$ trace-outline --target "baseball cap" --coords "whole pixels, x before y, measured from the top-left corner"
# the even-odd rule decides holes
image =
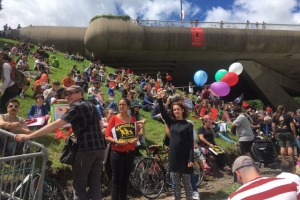
[[[69,87],[63,92],[64,96],[67,92],[73,92],[73,91],[77,92],[81,92],[79,93],[84,94],[84,91],[82,87],[77,85],[73,85]]]
[[[134,100],[131,104],[131,108],[136,107],[140,107],[141,109],[141,106],[139,102],[135,101]]]
[[[234,162],[232,166],[232,171],[233,173],[237,170],[244,167],[249,166],[256,166],[256,165],[253,159],[247,156],[239,156]]]
[[[300,113],[300,109],[296,109],[298,110],[295,112]]]

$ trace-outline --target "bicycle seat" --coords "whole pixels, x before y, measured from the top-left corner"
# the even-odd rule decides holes
[[[148,147],[148,151],[150,152],[154,152],[154,151],[162,149],[162,146],[160,145],[152,145]]]

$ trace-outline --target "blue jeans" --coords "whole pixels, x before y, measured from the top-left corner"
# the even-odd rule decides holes
[[[216,132],[216,136],[219,138],[220,138],[225,141],[233,144],[236,142],[228,138],[221,133],[220,132]],[[227,135],[228,137],[228,134],[229,133],[225,132]]]
[[[198,191],[197,188],[194,174],[193,172],[191,175],[190,173],[190,178],[191,184],[193,191]]]
[[[300,149],[300,139],[297,137],[296,136],[295,143],[298,149]]]
[[[112,102],[105,108],[110,108],[114,109],[114,113],[118,113],[118,107],[117,103],[113,101],[114,102]]]

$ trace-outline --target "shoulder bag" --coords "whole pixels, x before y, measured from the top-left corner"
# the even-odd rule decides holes
[[[60,162],[64,164],[73,165],[75,160],[75,156],[77,151],[78,146],[77,141],[78,140],[74,137],[76,136],[70,136],[66,139],[64,147],[62,151],[62,154],[60,158]]]

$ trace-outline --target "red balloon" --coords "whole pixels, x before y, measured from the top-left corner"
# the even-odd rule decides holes
[[[238,80],[239,79],[237,74],[233,72],[228,72],[228,73],[224,75],[220,81],[220,82],[224,82],[228,84],[229,86],[233,86],[237,84]]]

